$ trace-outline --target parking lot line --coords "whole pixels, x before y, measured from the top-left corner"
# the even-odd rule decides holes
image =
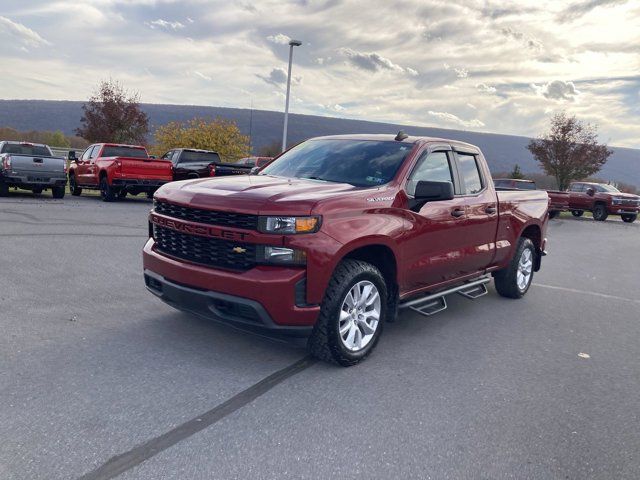
[[[534,283],[534,286],[544,288],[557,290],[571,293],[575,293],[603,298],[611,300],[618,300],[640,304],[640,300],[600,293],[564,287],[549,285],[544,284]]]
[[[284,381],[310,367],[318,361],[314,357],[307,356],[272,374],[248,388],[242,391],[223,403],[159,436],[152,439],[122,454],[113,457],[96,469],[82,476],[79,480],[106,480],[111,479],[127,471],[179,442],[216,423],[253,401]]]

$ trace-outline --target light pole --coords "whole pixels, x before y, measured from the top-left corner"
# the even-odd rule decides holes
[[[285,107],[284,124],[282,142],[282,151],[286,151],[287,140],[288,118],[289,103],[291,80],[292,63],[293,49],[295,46],[299,46],[303,43],[301,41],[292,39],[289,42],[290,49],[289,54],[288,72],[287,81],[286,100]]]

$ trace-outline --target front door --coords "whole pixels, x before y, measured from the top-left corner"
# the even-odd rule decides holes
[[[461,195],[456,195],[454,199],[427,203],[416,212],[410,215],[412,226],[402,241],[401,252],[403,268],[402,290],[411,291],[438,284],[462,275],[464,267],[464,251],[467,240],[461,230],[467,221],[466,208],[466,199]],[[423,154],[419,159],[406,184],[407,195],[412,198],[418,181],[446,181],[454,183],[454,190],[458,191],[457,178],[452,151],[443,149]]]

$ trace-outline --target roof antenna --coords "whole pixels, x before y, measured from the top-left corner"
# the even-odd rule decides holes
[[[395,141],[402,141],[407,138],[408,138],[408,135],[402,130],[400,130],[396,136],[395,139]]]

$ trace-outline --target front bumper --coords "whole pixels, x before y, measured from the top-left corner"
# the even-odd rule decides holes
[[[197,265],[160,254],[154,250],[154,239],[149,239],[143,250],[143,259],[145,282],[149,290],[167,303],[177,308],[247,329],[297,336],[308,336],[317,319],[320,307],[316,305],[310,306],[296,306],[296,295],[304,285],[306,270],[298,268],[259,266],[243,272],[230,271]]]
[[[618,215],[623,214],[627,214],[636,215],[640,211],[640,207],[623,205],[611,204],[613,205],[609,205],[607,209],[609,214]]]

